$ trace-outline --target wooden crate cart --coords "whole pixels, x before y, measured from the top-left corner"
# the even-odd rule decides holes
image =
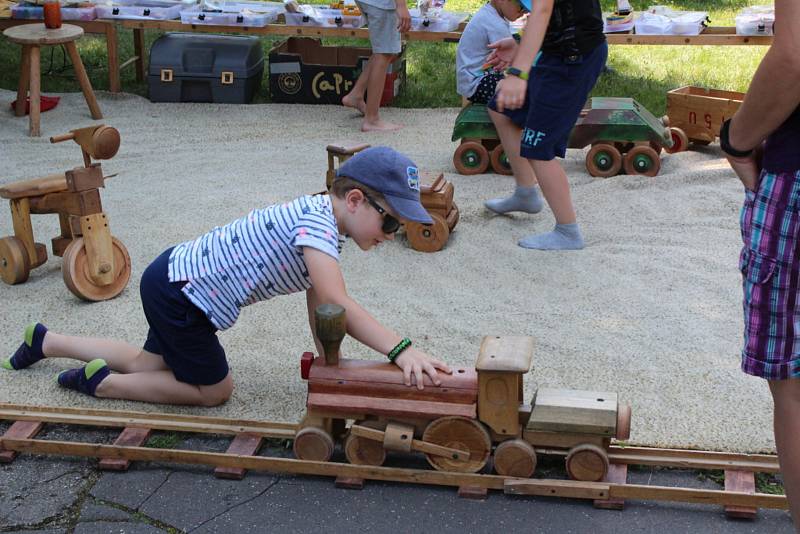
[[[99,301],[115,297],[126,287],[131,273],[130,257],[124,245],[111,235],[106,214],[102,210],[99,188],[104,187],[104,178],[100,163],[93,163],[92,159],[111,159],[116,153],[121,143],[117,129],[102,125],[73,130],[67,134],[50,138],[52,143],[73,139],[82,149],[84,165],[65,172],[13,183],[0,187],[0,197],[10,201],[14,235],[0,238],[0,277],[7,284],[23,283],[27,280],[31,269],[41,265],[47,260],[46,245],[34,241],[30,214],[58,214],[61,234],[52,239],[52,253],[63,258],[62,270],[64,281],[72,293],[84,300]]]
[[[453,200],[454,192],[454,186],[444,178],[443,174],[423,171],[420,175],[420,192],[421,202],[428,212],[433,220],[431,225],[409,222],[405,224],[405,230],[410,246],[415,250],[425,252],[435,252],[441,250],[446,244],[459,219],[459,209]],[[328,161],[328,169],[326,173],[326,187],[330,189],[338,167],[356,153],[370,147],[370,144],[356,143],[339,143],[326,146]]]
[[[690,142],[702,145],[707,145],[715,141],[718,136],[722,123],[734,115],[743,101],[744,93],[690,86],[685,86],[667,92],[666,103],[666,113],[669,123],[670,130],[674,143],[669,152],[676,152],[687,150]]]
[[[571,478],[584,481],[604,480],[609,470],[608,450],[612,438],[623,440],[629,437],[631,411],[627,404],[620,404],[615,393],[546,389],[538,390],[531,405],[523,403],[523,377],[530,369],[533,351],[533,339],[525,336],[511,337],[487,336],[482,342],[475,369],[456,368],[451,375],[440,375],[443,384],[437,387],[426,377],[423,391],[403,385],[403,373],[396,365],[382,361],[339,359],[339,347],[345,332],[344,310],[340,306],[322,305],[316,311],[316,330],[325,352],[324,358],[306,352],[301,359],[301,376],[308,381],[307,412],[296,435],[293,451],[299,459],[325,461],[330,459],[337,441],[342,441],[348,462],[361,465],[382,465],[387,451],[421,452],[436,470],[474,473],[482,470],[493,455],[495,472],[502,475],[527,478],[533,474],[537,463],[537,451],[566,455],[566,469]],[[356,421],[347,429],[347,420]]]

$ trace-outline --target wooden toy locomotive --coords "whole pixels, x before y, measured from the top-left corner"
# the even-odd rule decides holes
[[[493,453],[495,471],[502,475],[527,478],[533,474],[537,461],[537,450],[566,455],[566,470],[574,480],[603,481],[608,469],[608,448],[612,437],[621,440],[629,438],[631,410],[629,405],[619,403],[616,393],[546,389],[539,389],[530,405],[523,402],[523,375],[531,369],[533,338],[486,336],[482,342],[475,369],[455,368],[452,375],[439,374],[443,383],[437,388],[426,376],[424,391],[403,385],[403,372],[392,363],[338,358],[339,346],[345,334],[344,310],[339,306],[325,304],[316,310],[316,332],[325,352],[324,358],[305,352],[301,360],[301,374],[308,382],[307,413],[298,428],[294,443],[295,457],[306,460],[327,461],[332,457],[336,441],[342,441],[345,455],[349,463],[379,466],[385,461],[386,451],[422,452],[433,467],[440,471],[475,472],[482,470]],[[347,420],[355,421],[348,428]]]

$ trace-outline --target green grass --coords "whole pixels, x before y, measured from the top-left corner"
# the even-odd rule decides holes
[[[622,96],[635,98],[657,116],[663,115],[665,110],[665,95],[668,90],[684,85],[696,85],[744,92],[767,48],[762,46],[610,46],[609,65],[612,70],[602,76],[593,92],[592,96]],[[454,107],[461,103],[455,91],[455,44],[411,41],[407,48],[407,80],[403,93],[395,102],[394,106],[410,108]],[[69,62],[61,48],[47,47],[42,52],[43,92],[74,92],[79,90]],[[744,6],[764,4],[765,0],[719,0],[715,1],[678,1],[666,3],[676,9],[708,11],[713,25],[731,26],[738,11]],[[78,46],[94,88],[108,90],[105,39],[88,36],[79,41]],[[0,37],[0,88],[16,90],[19,72],[19,47]],[[136,82],[132,65],[121,72],[123,91],[147,96],[146,83]],[[474,12],[483,4],[482,0],[448,0],[448,10]],[[133,55],[132,32],[120,30],[120,55],[122,62]],[[325,44],[369,46],[368,41],[348,39],[326,39]],[[272,46],[284,37],[263,37],[262,44],[266,55]],[[255,102],[268,102],[266,78]],[[147,31],[145,36],[147,49],[161,32]],[[644,9],[655,1],[631,1],[634,9]],[[603,0],[603,8],[609,11],[616,2]],[[326,3],[317,0],[311,3]]]
[[[755,473],[755,484],[757,493],[777,495],[784,495],[785,493],[783,485],[775,474],[765,473]],[[707,470],[705,471],[698,471],[698,479],[702,481],[708,479],[718,484],[719,486],[724,487],[725,479],[724,471],[720,470]]]

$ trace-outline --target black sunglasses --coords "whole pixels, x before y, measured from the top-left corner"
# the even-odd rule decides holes
[[[367,194],[362,192],[366,200],[383,218],[382,229],[383,233],[388,234],[396,233],[399,229],[401,224],[399,220],[387,212],[383,207],[378,204],[371,198]]]

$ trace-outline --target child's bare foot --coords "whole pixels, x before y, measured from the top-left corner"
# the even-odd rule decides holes
[[[365,114],[365,110],[366,104],[363,98],[357,98],[349,94],[342,97],[342,103],[345,107],[349,107],[355,109],[360,112],[361,116]]]
[[[364,132],[375,131],[392,131],[397,130],[403,128],[403,125],[391,123],[380,120],[374,121],[375,122],[365,120],[362,124],[361,130]]]

